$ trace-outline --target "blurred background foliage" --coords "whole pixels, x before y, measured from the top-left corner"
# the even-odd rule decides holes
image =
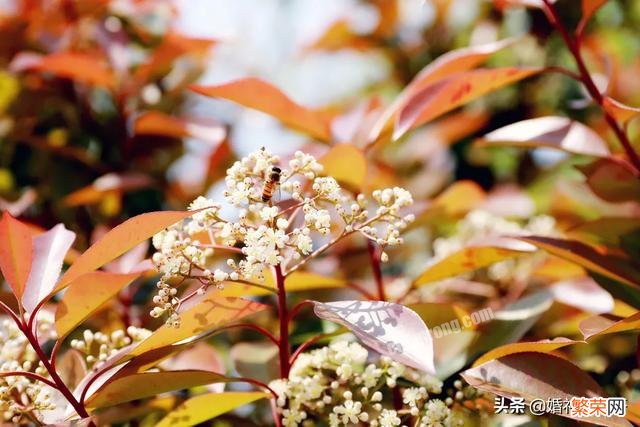
[[[188,90],[190,84],[214,85],[249,76],[259,77],[279,88],[294,101],[334,118],[334,136],[361,147],[361,135],[372,123],[368,114],[391,102],[422,68],[450,50],[516,37],[514,44],[490,57],[487,67],[556,65],[575,70],[573,59],[540,8],[526,8],[514,0],[234,0],[0,0],[0,208],[45,229],[61,222],[78,233],[77,249],[84,248],[107,228],[141,212],[183,208],[199,193],[218,200],[222,197],[224,170],[237,158],[262,146],[286,157],[301,147],[321,158],[330,147],[287,128],[271,116],[224,101],[201,97]],[[367,152],[367,174],[363,189],[399,184],[411,190],[422,213],[385,270],[390,294],[397,299],[436,254],[459,248],[488,230],[497,233],[517,226],[494,218],[510,218],[531,234],[575,228],[572,235],[638,256],[637,222],[630,221],[640,213],[637,193],[599,197],[585,183],[585,175],[576,167],[587,167],[591,158],[543,148],[486,147],[476,143],[478,138],[498,128],[525,119],[551,115],[570,117],[592,128],[618,154],[619,143],[581,84],[561,73],[543,73],[486,95],[392,142],[385,137]],[[610,0],[593,16],[586,28],[581,48],[596,84],[613,98],[630,106],[640,106],[640,1]],[[507,265],[509,272],[481,269],[443,287],[446,292],[425,286],[406,302],[458,304],[468,310],[481,307],[502,308],[535,290],[568,278],[585,275],[585,271],[556,257]],[[555,303],[526,302],[532,317],[518,320],[520,334],[508,335],[497,325],[474,344],[462,334],[435,349],[441,363],[461,349],[476,356],[491,348],[526,336],[530,341],[559,335],[582,338],[578,323],[602,307],[585,297],[604,298],[599,288],[573,298],[586,301],[580,308],[569,305],[572,287],[564,298],[556,296]],[[601,338],[600,346],[575,346],[570,349],[578,366],[595,374],[612,394],[631,396],[640,381],[640,373],[619,375],[636,366],[634,338],[617,335]],[[365,246],[338,245],[339,258],[324,257],[312,268],[319,272],[336,271],[359,283],[367,279]],[[557,0],[556,7],[564,24],[573,31],[582,13],[577,0]],[[293,343],[322,327],[319,321],[299,324]],[[638,120],[626,126],[632,144],[640,150]],[[612,313],[624,318],[636,310],[617,299]],[[495,216],[460,219],[479,207]],[[140,292],[132,303],[143,305],[149,292]],[[551,227],[538,217],[545,213],[556,219]],[[425,310],[425,320],[430,327],[439,323]],[[105,311],[101,323],[119,322]],[[457,230],[458,239],[435,239]],[[474,358],[469,357],[449,370],[455,372]],[[266,316],[259,321],[272,328],[275,320]],[[597,222],[606,217],[618,217],[617,222]]]
[[[269,116],[222,101],[205,100],[184,90],[191,83],[215,84],[250,75],[272,82],[298,103],[336,113],[357,109],[365,98],[387,103],[430,61],[453,49],[520,35],[517,45],[492,56],[489,66],[557,64],[572,67],[572,59],[540,10],[510,5],[508,1],[453,0],[311,1],[108,1],[4,1],[2,5],[0,60],[3,69],[0,75],[0,195],[4,205],[46,227],[63,220],[87,239],[96,224],[118,222],[134,214],[171,207],[180,208],[197,193],[221,194],[218,177],[233,158],[263,145],[283,154],[310,142],[307,137],[285,129]],[[472,179],[486,189],[508,181],[530,186],[544,196],[553,179],[539,170],[554,169],[580,180],[579,174],[566,167],[561,154],[542,149],[525,152],[509,148],[475,149],[469,144],[475,137],[517,120],[554,113],[582,120],[606,135],[608,130],[596,108],[587,106],[582,87],[562,74],[549,73],[492,93],[406,139],[402,144],[386,144],[384,156],[399,159],[402,172],[418,178],[423,197],[437,194],[452,179]],[[633,0],[608,1],[589,25],[584,47],[597,81],[606,84],[614,98],[633,106],[640,103],[640,86],[638,82],[640,5]],[[568,26],[576,26],[581,13],[574,1],[560,1],[557,6]],[[402,155],[411,152],[411,163]]]

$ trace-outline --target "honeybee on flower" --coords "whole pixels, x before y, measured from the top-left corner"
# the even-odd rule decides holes
[[[332,176],[320,176],[323,166],[311,155],[297,151],[285,168],[279,157],[262,148],[235,162],[226,172],[224,198],[227,203],[237,209],[237,219],[226,219],[221,216],[222,205],[202,196],[192,202],[188,209],[197,211],[192,217],[157,234],[152,240],[156,251],[152,259],[162,276],[158,284],[158,293],[154,298],[155,308],[150,312],[153,317],[167,316],[167,322],[179,327],[178,309],[183,300],[170,282],[189,279],[200,281],[199,294],[211,286],[222,288],[224,282],[258,283],[264,280],[264,271],[278,265],[285,275],[296,270],[344,237],[356,233],[374,241],[383,248],[403,243],[399,233],[414,219],[412,215],[402,215],[400,211],[413,203],[410,192],[398,187],[374,191],[372,197],[378,207],[374,210],[368,209],[370,203],[362,193],[354,197],[343,190]],[[276,185],[291,200],[282,207],[271,202]],[[219,265],[211,265],[212,255],[225,252],[234,255]],[[322,245],[316,246],[319,239],[326,241]]]

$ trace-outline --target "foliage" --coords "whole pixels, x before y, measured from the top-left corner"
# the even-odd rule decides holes
[[[580,9],[569,1],[515,0],[486,2],[467,28],[456,28],[450,17],[460,6],[453,2],[428,1],[434,20],[415,33],[402,26],[402,1],[367,1],[378,18],[376,27],[355,29],[346,21],[337,21],[305,48],[308,52],[364,51],[385,55],[395,75],[391,82],[329,105],[312,107],[260,75],[213,84],[197,80],[216,41],[183,36],[172,29],[176,14],[171,1],[58,1],[19,1],[0,21],[7,43],[0,44],[3,70],[0,74],[0,201],[4,211],[0,224],[0,410],[8,423],[112,425],[136,424],[187,425],[209,422],[287,426],[307,425],[444,426],[514,422],[492,405],[496,396],[526,401],[621,396],[629,402],[626,418],[524,412],[535,425],[583,421],[612,427],[640,422],[638,343],[640,296],[640,161],[637,120],[640,88],[630,77],[639,70],[638,46],[625,39],[637,33],[640,11],[631,1],[582,0]],[[185,100],[226,100],[270,117],[302,139],[302,144],[268,144],[247,154],[233,143],[235,123],[224,117],[192,118]],[[195,184],[168,178],[188,140],[207,144],[206,171]],[[514,17],[530,23],[529,33],[512,38]]]

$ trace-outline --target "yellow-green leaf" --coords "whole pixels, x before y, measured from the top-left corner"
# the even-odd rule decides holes
[[[191,90],[205,96],[226,99],[247,107],[263,112],[276,118],[286,125],[303,132],[307,133],[313,137],[326,142],[331,141],[330,118],[321,112],[312,110],[295,103],[279,89],[269,83],[257,78],[244,78],[219,85],[209,86],[191,86]]]
[[[289,292],[299,292],[317,289],[336,288],[345,286],[347,281],[336,277],[324,276],[309,272],[303,271],[295,271],[287,276],[285,283],[286,290]],[[226,282],[223,290],[218,291],[219,295],[230,297],[255,296],[267,295],[276,291],[276,286],[271,274],[265,272],[265,281],[261,284],[269,289],[252,286],[244,283],[232,282]],[[273,292],[268,291],[272,288]]]
[[[197,396],[187,400],[172,411],[155,426],[158,427],[186,427],[195,425],[228,412],[236,408],[263,398],[267,398],[271,395],[261,392],[226,392],[224,393],[211,393]]]

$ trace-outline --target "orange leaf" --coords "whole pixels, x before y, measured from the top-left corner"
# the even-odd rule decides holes
[[[121,255],[138,244],[171,225],[198,212],[196,211],[164,211],[147,213],[136,216],[115,227],[89,248],[77,259],[61,278],[53,292],[57,292],[82,275],[97,269]]]
[[[636,118],[640,113],[640,108],[632,107],[622,103],[606,95],[603,99],[603,106],[607,112],[611,115],[618,121],[625,123],[632,119]]]
[[[441,79],[443,79],[453,74],[474,68],[486,60],[490,56],[513,43],[515,39],[511,38],[492,43],[458,49],[449,52],[437,58],[422,69],[389,107],[382,113],[380,117],[373,126],[369,138],[371,140],[376,140],[379,136],[388,126],[392,124],[392,119],[406,103],[412,94]]]
[[[361,189],[365,179],[366,173],[366,160],[361,150],[349,144],[339,144],[331,148],[320,160],[324,168],[322,174],[333,177],[339,182],[352,190],[357,191]]]
[[[70,206],[76,206],[93,204],[103,202],[107,193],[117,193],[136,190],[150,186],[152,183],[151,179],[146,175],[138,173],[129,173],[123,174],[109,173],[98,178],[90,185],[75,191],[64,198],[64,203]]]
[[[235,298],[220,297],[215,289],[206,295],[192,307],[180,313],[180,324],[178,328],[165,324],[129,352],[128,357],[134,357],[155,349],[161,348],[204,333],[210,332],[224,325],[241,319],[262,310],[268,307],[257,302]]]
[[[72,282],[57,307],[55,325],[59,340],[63,338],[94,312],[100,308],[105,302],[116,296],[119,291],[130,283],[140,275],[140,273],[126,274],[119,274],[96,271],[82,276]]]
[[[207,141],[218,142],[223,139],[225,135],[225,131],[223,127],[218,125],[204,125],[193,123],[183,119],[171,116],[159,111],[149,111],[140,115],[136,120],[134,126],[134,133],[137,135],[153,135],[166,136],[178,138],[191,137]]]
[[[636,331],[640,329],[640,312],[620,320],[613,320],[612,316],[602,315],[592,316],[580,322],[579,328],[585,339],[586,340],[596,336],[621,332]]]
[[[256,110],[261,111],[278,119],[284,124],[302,132],[307,133],[313,137],[325,142],[331,141],[330,118],[323,113],[306,108],[294,102],[279,89],[269,83],[257,78],[244,78],[220,85],[210,86],[191,86],[192,90],[205,96],[216,98],[222,98]]]
[[[33,234],[30,227],[12,217],[9,213],[5,212],[0,221],[0,268],[5,279],[8,283],[17,299],[21,300],[30,271],[32,262]]]
[[[115,84],[115,78],[111,71],[103,65],[97,57],[81,53],[64,52],[66,53],[55,53],[43,57],[35,67],[38,71],[49,72],[63,78],[68,78],[75,81],[86,83],[92,85],[101,86],[111,90]]]
[[[526,120],[511,124],[491,132],[478,141],[483,145],[505,145],[534,148],[541,147],[554,148],[571,153],[605,157],[611,154],[604,140],[592,130],[578,122],[562,117],[549,116]]]
[[[480,69],[457,73],[426,86],[412,94],[400,111],[395,124],[393,139],[397,140],[408,131],[428,122],[439,116],[481,96],[540,72],[542,68],[528,68],[507,67],[494,69]]]
[[[447,278],[456,276],[463,273],[476,270],[504,260],[516,257],[524,254],[533,252],[536,248],[528,244],[523,245],[514,239],[501,237],[494,237],[492,238],[484,238],[476,245],[470,244],[469,246],[451,254],[429,266],[414,282],[415,286],[419,286]]]
[[[516,237],[516,238],[532,244],[543,250],[577,264],[593,272],[630,286],[636,289],[640,286],[640,272],[633,267],[626,258],[607,252],[606,248],[599,247],[597,248],[575,240],[566,240],[548,237],[536,236]]]
[[[575,341],[562,337],[558,337],[551,340],[547,339],[533,342],[524,342],[512,343],[501,346],[489,351],[480,357],[473,363],[473,368],[487,362],[512,354],[526,352],[548,353],[565,346],[581,343],[580,341]]]

